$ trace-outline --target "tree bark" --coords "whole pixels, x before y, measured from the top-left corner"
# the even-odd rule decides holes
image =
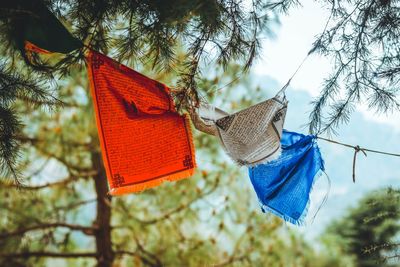
[[[100,152],[92,152],[92,160],[93,168],[99,171],[97,175],[93,176],[94,180],[97,197],[97,208],[96,219],[94,223],[98,229],[95,234],[97,255],[97,267],[111,267],[113,263],[114,259],[114,253],[112,248],[111,231],[111,197],[107,195],[108,191],[108,187],[106,173],[102,162],[102,158]]]

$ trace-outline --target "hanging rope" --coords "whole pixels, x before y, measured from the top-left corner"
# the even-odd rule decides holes
[[[284,95],[286,90],[290,84],[292,80],[304,64],[310,55],[315,51],[315,46],[314,48],[309,51],[309,52],[304,58],[295,71],[292,75],[288,80],[286,84],[278,91],[277,95],[280,95],[282,92]]]
[[[311,54],[312,54],[315,52],[319,45],[321,41],[321,40],[325,33],[332,17],[333,15],[333,10],[334,6],[333,6],[329,17],[325,24],[324,28],[320,36],[311,49],[309,50],[307,54],[298,66],[294,73],[292,74],[285,85],[278,91],[277,95],[281,94],[282,92],[284,95],[286,90],[290,84],[292,80],[298,72],[302,67]]]
[[[353,162],[353,173],[352,175],[354,184],[355,182],[355,174],[356,164],[357,154],[360,152],[362,152],[366,157],[368,152],[385,155],[390,156],[400,157],[400,154],[382,151],[365,148],[363,148],[358,145],[354,145],[343,143],[333,140],[317,136],[317,138],[331,143],[343,146],[354,149]]]
[[[344,146],[350,148],[354,149],[353,162],[352,166],[353,174],[352,172],[353,183],[355,183],[356,177],[355,170],[356,172],[356,163],[358,152],[362,152],[366,157],[368,152],[390,156],[400,157],[400,154],[376,150],[365,148],[363,148],[358,145],[354,145],[343,143],[333,140],[317,136],[317,138],[331,143]],[[296,75],[302,67],[311,54],[315,52],[320,44],[321,40],[325,33],[328,27],[333,15],[334,4],[333,3],[331,12],[329,17],[326,22],[322,33],[311,49],[309,50],[307,54],[290,77],[284,86],[278,91],[277,95],[281,94],[282,92],[285,97],[285,92],[292,80]],[[229,86],[241,78],[244,72],[242,72],[230,82],[219,88],[213,90],[209,90],[206,92],[216,92],[221,90]],[[204,96],[201,97],[207,102]]]
[[[353,174],[352,172],[353,183],[355,183],[355,169],[357,156],[358,152],[362,151],[364,155],[367,156],[366,152],[364,151],[366,150],[361,149],[359,145],[355,146],[354,150],[353,161]]]
[[[295,76],[302,67],[310,55],[314,53],[318,47],[320,43],[322,38],[326,31],[331,19],[333,15],[333,13],[334,5],[333,5],[331,10],[330,15],[326,22],[324,27],[322,33],[319,38],[308,52],[307,54],[298,66],[296,70],[294,72],[290,77],[284,86],[278,91],[277,95],[282,94],[280,93],[285,93],[285,91],[288,87]],[[229,82],[223,86],[216,89],[206,91],[209,92],[217,92],[229,86],[238,80],[242,77],[244,73],[242,71],[239,75]]]

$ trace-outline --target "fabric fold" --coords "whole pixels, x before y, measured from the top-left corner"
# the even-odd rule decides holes
[[[281,151],[280,142],[283,127],[287,109],[287,102],[284,96],[278,95],[272,98],[232,114],[227,113],[210,105],[201,104],[196,114],[191,118],[198,130],[207,129],[207,133],[217,135],[227,154],[239,165],[253,166],[270,161],[279,157]]]
[[[263,212],[270,212],[293,224],[302,224],[307,213],[309,202],[309,196],[316,178],[324,171],[324,163],[315,136],[296,133],[283,130],[283,135],[281,141],[282,152],[279,158],[266,164],[262,164],[249,168],[249,176],[260,203]]]
[[[111,195],[118,195],[139,191],[159,185],[165,180],[172,181],[182,179],[192,175],[196,165],[190,125],[187,117],[179,115],[176,111],[168,87],[137,72],[97,52],[92,51],[87,55],[88,69],[91,91],[95,108],[96,118],[102,151],[103,159],[107,174]]]

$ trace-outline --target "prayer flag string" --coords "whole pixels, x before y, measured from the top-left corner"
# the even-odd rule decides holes
[[[317,138],[334,144],[343,146],[354,149],[353,164],[353,173],[352,175],[354,184],[355,182],[355,178],[356,160],[358,152],[362,152],[366,157],[367,155],[366,151],[367,152],[368,152],[385,155],[389,156],[400,157],[400,154],[383,151],[360,147],[359,145],[353,145],[345,143],[340,142],[335,140],[329,139],[323,137],[317,136]]]
[[[79,40],[72,36],[68,31],[45,6],[41,6],[35,7],[30,4],[29,8],[33,8],[40,16],[27,18],[23,28],[21,32],[23,32],[22,38],[20,43],[23,43],[25,51],[43,54],[54,52],[67,53],[83,46],[90,48],[84,44]],[[390,156],[400,157],[400,154],[366,148],[355,145],[348,144],[318,136],[316,138],[335,144],[340,145],[354,149],[353,164],[353,182],[355,182],[355,166],[358,153],[362,152],[366,157],[368,152]],[[332,11],[329,17],[320,36],[283,87],[279,90],[278,95],[282,92],[283,96],[285,92],[292,80],[302,67],[311,54],[318,50],[317,49],[322,37],[326,31],[332,17],[333,12]],[[137,114],[143,115],[149,112],[158,114],[159,110],[150,110],[154,107],[146,107],[143,105],[136,110]],[[221,87],[214,90],[208,90],[207,92],[219,91],[229,86],[241,78],[244,72],[242,72],[230,82]],[[131,106],[134,108],[137,106]],[[151,108],[148,110],[145,108]],[[33,23],[28,23],[30,21]]]

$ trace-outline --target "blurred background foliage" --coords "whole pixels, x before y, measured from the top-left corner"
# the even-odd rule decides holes
[[[341,252],[352,256],[357,266],[369,267],[370,266],[398,266],[398,262],[399,253],[398,251],[400,223],[399,225],[400,213],[400,191],[392,188],[384,188],[386,189],[375,190],[364,196],[355,207],[351,208],[344,217],[335,221],[327,228],[326,232],[322,237],[323,242],[329,247],[333,244],[340,247]]]
[[[194,136],[199,168],[194,177],[175,183],[167,183],[139,194],[117,197],[109,201],[111,212],[110,222],[112,231],[113,266],[321,266],[351,266],[351,259],[336,249],[333,254],[330,247],[320,250],[286,227],[281,220],[261,212],[247,177],[246,170],[230,163],[215,138],[195,131]],[[19,100],[14,107],[22,114],[23,131],[20,170],[25,178],[23,188],[17,189],[13,183],[2,180],[0,204],[0,246],[1,266],[79,266],[91,266],[100,263],[96,250],[96,231],[103,226],[97,224],[96,204],[103,196],[97,194],[94,178],[102,170],[95,167],[93,156],[100,153],[91,99],[84,69],[74,68],[69,76],[58,82],[57,97],[65,102],[64,107],[52,111],[34,108]],[[225,71],[218,69],[206,79],[202,79],[199,83],[212,101],[217,92],[222,105],[229,110],[240,109],[266,97],[264,92],[258,88],[251,94],[238,94],[233,90],[216,90],[215,85],[223,85],[232,80],[237,72],[238,66],[232,65]],[[140,71],[168,84],[173,77],[167,73],[157,74],[144,65]],[[242,79],[228,86],[246,86],[248,80]]]
[[[2,122],[8,113],[20,114],[19,120],[6,136],[3,131],[0,136],[17,137],[18,143],[5,144],[16,151],[17,144],[21,146],[16,172],[23,178],[23,187],[18,187],[9,176],[0,178],[0,266],[273,266],[347,267],[356,266],[396,266],[397,252],[399,190],[389,189],[372,192],[351,209],[345,217],[333,222],[319,242],[306,240],[295,231],[289,228],[279,219],[261,212],[244,168],[237,167],[226,157],[216,139],[195,131],[194,136],[199,167],[194,177],[173,183],[167,183],[141,193],[112,198],[106,196],[106,178],[102,167],[98,137],[85,68],[75,61],[69,62],[67,71],[56,77],[41,76],[25,66],[19,55],[9,56],[11,47],[1,48],[6,75],[10,69],[43,84],[32,83],[30,89],[17,95],[6,95],[10,101],[0,103],[7,108],[1,109]],[[158,1],[146,1],[155,5],[146,5],[158,11],[141,10],[138,2],[130,1],[133,6],[122,6],[145,16],[129,24],[126,42],[113,44],[108,36],[121,33],[114,31],[110,22],[120,10],[112,9],[113,1],[68,1],[73,7],[69,12],[76,17],[81,27],[73,27],[75,34],[83,39],[89,36],[92,47],[110,55],[119,55],[118,60],[153,78],[169,85],[183,84],[199,97],[213,102],[227,111],[234,111],[265,99],[270,92],[250,86],[250,78],[240,74],[245,66],[249,67],[260,45],[249,29],[259,29],[265,21],[252,22],[251,17],[244,17],[245,37],[233,27],[229,29],[229,35],[224,34],[224,22],[233,13],[231,24],[240,26],[242,11],[230,0],[230,9],[221,9],[221,16],[198,16],[196,12],[209,15],[212,6],[198,5],[206,10],[191,6],[176,13]],[[203,34],[208,31],[214,33],[214,39],[223,43],[231,36],[236,37],[220,51],[220,64],[202,68],[201,78],[195,58],[202,52]],[[169,38],[176,33],[187,34],[187,29],[197,34],[186,38],[200,41],[191,43],[191,54],[174,51],[174,60],[167,60],[170,53]],[[67,14],[62,9],[66,4],[54,1],[60,9],[59,18]],[[40,86],[52,88],[52,92],[41,92]],[[174,39],[174,49],[185,46]],[[185,26],[191,17],[195,18],[189,28]],[[91,3],[101,5],[103,9],[94,9]],[[58,57],[51,57],[46,63],[57,61]],[[160,47],[165,49],[160,57],[157,52]],[[20,88],[29,87],[28,79]],[[144,55],[134,57],[141,51],[146,51]],[[186,76],[180,70],[187,70],[190,76]],[[13,86],[13,78],[5,79]],[[244,53],[248,60],[239,60]],[[263,33],[268,32],[269,27],[263,27]],[[47,99],[47,105],[38,108]],[[193,73],[189,66],[196,66]],[[182,1],[174,1],[178,7]],[[133,28],[140,24],[144,28]],[[193,1],[194,5],[202,1]]]

